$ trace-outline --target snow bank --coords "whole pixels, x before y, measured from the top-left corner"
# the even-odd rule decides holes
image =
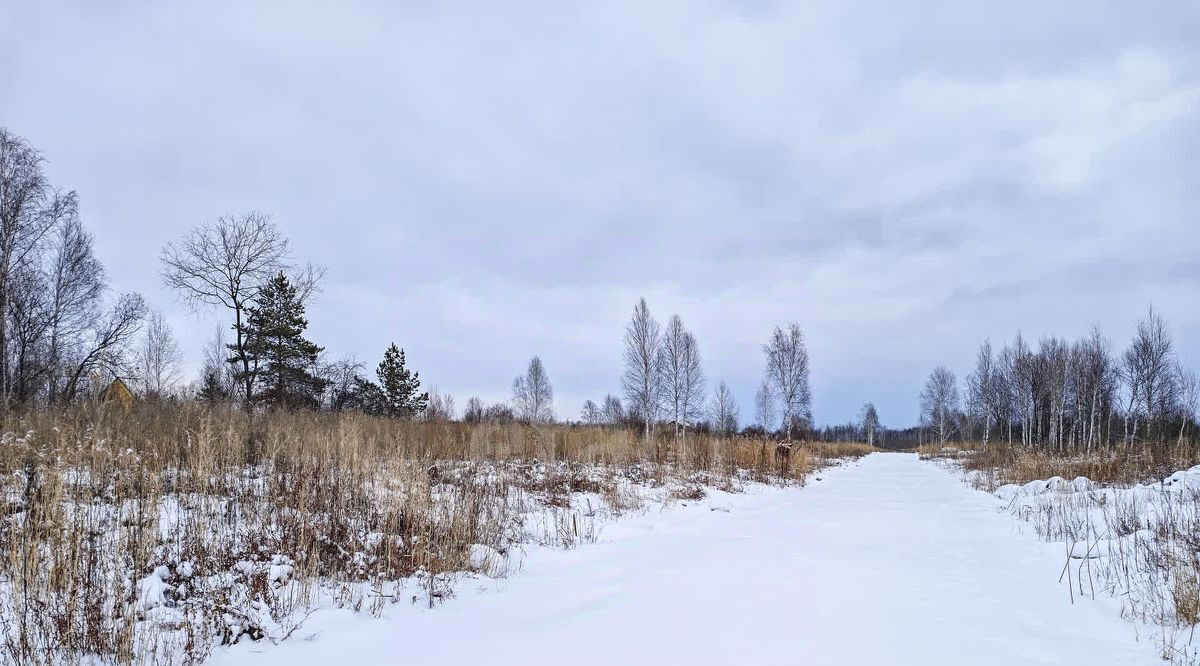
[[[509,559],[507,555],[492,547],[482,544],[473,544],[469,551],[470,567],[474,571],[493,578],[503,577],[509,574]]]
[[[1154,634],[1164,654],[1177,663],[1187,663],[1200,658],[1189,637],[1200,618],[1200,475],[1200,465],[1162,478],[1127,487],[1103,486],[1081,476],[1069,482],[1060,477],[1000,486],[993,493],[1014,515],[1028,522],[1044,540],[1063,543],[1069,560],[1062,574],[1072,580],[1075,596],[1107,595],[1120,600],[1122,615],[1158,625]]]
[[[152,573],[138,581],[137,585],[138,593],[137,607],[144,612],[160,607],[169,607],[172,603],[172,598],[175,588],[165,582],[171,574],[169,568],[165,566],[157,566]]]

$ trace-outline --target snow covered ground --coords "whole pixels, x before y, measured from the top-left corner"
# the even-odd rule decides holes
[[[1040,537],[1071,553],[1071,567],[1063,573],[1072,580],[1074,594],[1081,597],[1105,597],[1119,601],[1121,614],[1152,629],[1143,632],[1158,646],[1162,654],[1176,664],[1200,664],[1200,651],[1194,629],[1200,622],[1200,465],[1171,475],[1132,486],[1099,486],[1082,476],[1069,481],[1060,477],[1032,481],[1023,485],[1007,484],[996,489],[994,495],[1007,502],[1012,514],[1028,522]],[[977,485],[985,485],[991,478],[973,473],[967,477]]]
[[[522,571],[505,580],[482,578],[463,581],[455,598],[433,608],[405,603],[388,606],[382,618],[333,609],[317,611],[291,639],[278,645],[246,643],[217,651],[211,662],[226,666],[347,663],[357,666],[400,663],[466,664],[904,664],[1160,664],[1150,640],[1137,641],[1134,624],[1122,620],[1113,599],[1070,599],[1066,586],[1056,582],[1064,561],[1063,545],[1043,543],[1005,510],[1001,499],[968,488],[953,474],[908,454],[877,454],[815,475],[807,487],[785,489],[754,486],[740,496],[714,492],[703,500],[606,524],[599,542],[567,551],[538,547],[527,551]]]

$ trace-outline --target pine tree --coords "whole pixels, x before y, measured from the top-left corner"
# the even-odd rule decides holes
[[[378,412],[387,416],[403,418],[412,418],[424,412],[429,400],[428,393],[418,393],[420,388],[419,373],[408,370],[405,366],[405,352],[392,343],[385,352],[383,359],[377,368],[376,373],[379,383],[374,393],[378,402]]]
[[[249,313],[247,322],[248,338],[247,350],[252,361],[253,380],[256,387],[253,400],[272,408],[315,408],[319,403],[319,397],[326,381],[313,374],[318,356],[323,349],[302,336],[308,324],[304,311],[304,305],[296,289],[284,274],[280,273],[261,288]],[[245,372],[239,372],[238,380],[245,381]]]
[[[213,405],[223,403],[228,401],[230,396],[217,371],[213,369],[207,369],[204,374],[201,386],[197,394],[198,399],[208,404]]]

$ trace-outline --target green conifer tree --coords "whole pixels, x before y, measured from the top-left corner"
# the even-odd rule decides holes
[[[252,361],[256,389],[253,396],[255,402],[280,409],[316,408],[326,382],[314,374],[318,356],[323,349],[302,336],[308,324],[304,311],[304,305],[295,287],[282,272],[261,288],[249,313],[247,324],[248,334],[247,348]],[[239,380],[243,382],[246,374],[239,372]]]
[[[227,402],[229,398],[229,392],[223,384],[217,371],[213,369],[206,369],[204,373],[201,386],[197,394],[197,398],[201,401],[211,405]]]
[[[423,413],[428,403],[428,393],[418,393],[420,388],[419,373],[408,370],[405,366],[405,352],[392,343],[385,352],[383,359],[377,368],[376,374],[379,382],[376,394],[380,403],[378,411],[384,415],[401,418],[412,418]]]

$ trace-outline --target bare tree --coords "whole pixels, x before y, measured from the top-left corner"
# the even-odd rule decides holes
[[[1180,363],[1176,362],[1174,371],[1176,384],[1178,392],[1178,406],[1180,426],[1177,443],[1182,446],[1187,426],[1192,422],[1196,421],[1198,410],[1200,410],[1200,384],[1195,373],[1184,367]]]
[[[709,415],[712,421],[714,429],[720,434],[727,437],[731,436],[737,431],[739,411],[734,395],[725,382],[720,381],[715,391],[709,409]]]
[[[10,354],[9,316],[15,280],[23,269],[34,262],[45,238],[61,221],[73,216],[77,208],[75,192],[63,194],[53,190],[44,177],[42,156],[23,139],[0,127],[0,404],[9,405],[14,375]],[[23,275],[27,278],[32,274],[26,270]]]
[[[463,419],[464,423],[480,423],[484,421],[485,415],[485,407],[483,402],[479,397],[473,396],[468,399],[464,408]]]
[[[644,421],[644,436],[647,441],[651,438],[661,398],[661,373],[659,368],[662,339],[659,325],[650,314],[645,299],[641,298],[635,307],[633,315],[625,330],[625,368],[622,380],[622,385],[631,407]]]
[[[83,229],[75,213],[71,212],[58,230],[51,253],[46,281],[48,304],[47,319],[48,333],[47,350],[50,373],[48,379],[48,398],[52,403],[58,400],[69,370],[65,366],[69,356],[85,343],[86,337],[101,318],[102,297],[107,288],[103,267],[93,254],[93,238]]]
[[[137,358],[140,378],[145,396],[150,399],[162,399],[174,393],[182,376],[180,365],[182,357],[181,351],[170,326],[161,312],[154,312],[148,319],[142,345]]]
[[[48,339],[51,305],[49,294],[43,272],[32,266],[26,265],[19,268],[9,280],[9,298],[7,311],[0,316],[9,319],[9,347],[6,354],[11,360],[11,384],[9,388],[9,400],[19,404],[28,404],[34,400],[58,367],[52,363]]]
[[[203,362],[201,370],[200,385],[197,397],[210,404],[227,403],[233,397],[235,389],[235,382],[233,374],[234,369],[228,358],[228,348],[222,327],[218,327],[203,349]]]
[[[921,395],[921,406],[922,420],[932,427],[939,443],[944,445],[954,434],[954,420],[959,407],[959,396],[956,377],[949,369],[939,365],[931,374]]]
[[[325,390],[320,402],[331,411],[337,412],[352,408],[357,405],[364,367],[363,363],[353,356],[348,356],[329,361],[322,358],[318,363],[315,375]],[[229,364],[225,362],[224,367],[228,368]]]
[[[619,398],[613,395],[609,394],[605,396],[602,408],[603,419],[605,423],[616,425],[624,422],[626,418],[626,414],[623,406]]]
[[[685,435],[687,426],[700,417],[703,407],[704,379],[699,351],[694,336],[684,327],[679,315],[673,315],[668,321],[660,348],[659,370],[662,375],[663,396],[675,424],[675,434],[677,438]]]
[[[757,423],[765,430],[769,432],[773,430],[773,426],[775,419],[775,399],[772,393],[771,387],[764,378],[755,395],[755,412]]]
[[[877,411],[873,403],[867,402],[860,411],[860,426],[869,446],[875,446],[878,432],[880,427],[880,423]]]
[[[536,356],[531,359],[526,374],[515,379],[513,385],[513,402],[517,418],[536,424],[552,423],[554,419],[552,386],[540,358]]]
[[[122,295],[110,312],[96,329],[92,343],[76,360],[64,386],[62,398],[67,401],[72,400],[78,395],[82,381],[88,380],[94,372],[105,371],[113,375],[120,375],[129,365],[128,355],[130,343],[141,327],[146,308],[142,297],[135,293]]]
[[[1010,445],[1018,432],[1022,447],[1039,448],[1061,455],[1070,452],[1089,452],[1117,443],[1127,448],[1141,444],[1152,448],[1155,455],[1164,453],[1171,438],[1181,444],[1192,426],[1194,409],[1187,408],[1193,386],[1190,372],[1179,364],[1169,332],[1158,313],[1152,309],[1138,326],[1130,346],[1119,358],[1114,357],[1108,338],[1095,326],[1086,338],[1071,342],[1054,337],[1044,337],[1034,351],[1020,334],[993,357],[989,343],[984,343],[978,354],[974,371],[967,377],[966,394],[970,427],[977,427],[987,442],[994,427],[1006,433]],[[937,426],[941,423],[923,403],[922,426]],[[963,430],[963,437],[974,432]],[[951,419],[951,429],[958,419]]]
[[[1151,307],[1145,319],[1139,322],[1134,338],[1124,355],[1123,374],[1129,398],[1127,442],[1136,441],[1138,417],[1145,418],[1147,441],[1156,441],[1165,433],[1161,431],[1161,425],[1174,405],[1176,396],[1175,376],[1173,372],[1174,355],[1172,339],[1161,317]]]
[[[581,410],[581,421],[586,424],[594,426],[599,425],[603,422],[603,413],[597,404],[588,398],[585,402]]]
[[[515,420],[512,408],[508,405],[502,402],[498,402],[487,407],[483,414],[483,420],[487,422],[506,424],[511,423]]]
[[[998,372],[994,358],[990,341],[985,341],[978,352],[975,369],[967,378],[969,410],[983,425],[982,443],[985,448],[988,444],[998,408],[997,404],[1001,397],[998,389],[997,378]]]
[[[1079,419],[1082,423],[1080,436],[1085,451],[1090,452],[1108,438],[1102,435],[1102,431],[1113,409],[1117,383],[1119,378],[1112,356],[1110,343],[1098,327],[1094,327],[1088,338],[1076,344],[1075,389],[1079,406]]]
[[[1014,423],[1017,417],[1016,402],[1015,379],[1016,355],[1013,347],[1006,342],[997,355],[995,373],[994,377],[998,403],[996,416],[999,423],[1003,423],[1003,429],[1007,443],[1012,446],[1013,438]]]
[[[42,157],[19,138],[0,128],[0,406],[40,399],[53,403],[71,400],[104,369],[114,374],[128,370],[130,338],[139,329],[145,309],[141,297],[133,293],[120,297],[110,313],[103,312],[103,297],[107,288],[103,268],[94,255],[92,238],[79,221],[77,197],[74,192],[62,193],[51,188],[44,177]]]
[[[241,367],[241,396],[248,408],[253,394],[255,369],[249,351],[246,324],[247,310],[259,287],[283,268],[288,254],[288,242],[267,214],[252,212],[243,215],[221,217],[215,222],[193,227],[179,242],[167,244],[160,257],[163,266],[162,277],[166,285],[176,291],[194,307],[223,307],[233,312],[235,339],[233,345],[234,359]]]
[[[1012,365],[1008,368],[1013,413],[1019,422],[1023,445],[1029,447],[1034,444],[1034,424],[1037,412],[1036,407],[1036,359],[1019,332],[1009,352],[1008,362]]]
[[[809,383],[809,359],[802,331],[797,323],[793,322],[785,329],[778,327],[774,329],[770,340],[763,348],[766,358],[765,379],[774,395],[779,401],[783,415],[783,426],[787,440],[791,440],[797,419],[803,419],[811,424],[811,395]]]
[[[456,413],[453,397],[448,394],[444,394],[438,391],[437,387],[432,387],[429,392],[429,400],[424,413],[425,420],[437,423],[442,423],[454,420]]]
[[[1072,359],[1068,344],[1062,339],[1051,337],[1041,340],[1038,353],[1035,358],[1039,381],[1038,403],[1043,407],[1038,419],[1039,439],[1056,448],[1061,454],[1065,449],[1065,430],[1067,406],[1071,395],[1070,379]]]

